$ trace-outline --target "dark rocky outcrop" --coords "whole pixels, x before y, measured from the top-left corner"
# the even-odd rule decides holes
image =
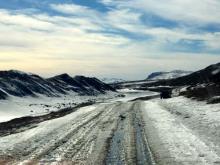
[[[115,91],[114,88],[113,88],[106,84],[95,78],[91,78],[82,76],[71,77],[67,74],[63,74],[47,79],[45,79],[37,75],[33,74],[28,74],[23,72],[12,70],[8,71],[0,71],[0,99],[6,99],[8,95],[10,95],[20,97],[27,96],[31,96],[35,97],[38,94],[44,95],[50,97],[58,97],[63,94],[67,94],[72,91],[82,95],[95,95],[99,94],[104,93],[107,91]]]

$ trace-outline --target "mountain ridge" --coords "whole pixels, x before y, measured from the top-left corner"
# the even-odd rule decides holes
[[[165,72],[161,71],[157,72],[154,72],[149,75],[148,76],[146,80],[158,80],[171,79],[181,77],[189,74],[193,72],[192,71],[176,70],[172,70],[174,71]]]
[[[108,85],[102,82],[96,78],[91,78],[83,76],[78,76],[72,77],[65,73],[49,78],[43,78],[38,75],[26,73],[21,71],[13,70],[9,70],[7,71],[0,71],[0,99],[5,99],[11,95],[12,96],[22,97],[27,96],[37,97],[38,94],[44,95],[48,97],[58,97],[63,94],[67,94],[70,92],[74,92],[81,95],[94,95],[103,94],[107,91],[115,91],[115,89]]]
[[[205,68],[184,76],[173,79],[155,81],[155,82],[144,84],[141,85],[141,88],[145,88],[149,89],[149,87],[165,86],[169,86],[175,89],[180,89],[183,87],[182,91],[179,91],[179,94],[190,98],[195,98],[199,100],[207,100],[212,99],[215,97],[219,97],[220,95],[220,63],[216,63]]]

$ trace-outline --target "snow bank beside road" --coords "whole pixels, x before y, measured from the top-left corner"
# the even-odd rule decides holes
[[[160,105],[161,100],[154,100],[152,101],[146,101],[143,106],[142,110],[143,114],[143,118],[145,122],[146,126],[145,127],[149,141],[150,146],[155,157],[156,163],[161,164],[170,164],[168,165],[177,164],[196,164],[200,165],[215,164],[220,163],[220,159],[219,154],[213,151],[212,147],[203,142],[200,137],[196,136],[192,130],[187,128],[181,121],[172,114],[165,108]]]
[[[220,104],[208,104],[207,105],[205,101],[197,101],[193,100],[183,97],[178,97],[174,98],[160,101],[159,104],[181,121],[185,125],[189,128],[198,136],[208,145],[212,147],[212,149],[220,155]]]

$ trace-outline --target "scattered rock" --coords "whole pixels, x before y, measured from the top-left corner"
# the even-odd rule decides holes
[[[124,120],[126,117],[127,116],[121,115],[119,116],[121,120]]]

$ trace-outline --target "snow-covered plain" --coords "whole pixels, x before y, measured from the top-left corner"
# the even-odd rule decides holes
[[[112,92],[107,92],[106,94],[102,94],[95,96],[88,96],[84,95],[84,96],[76,94],[77,93],[71,93],[68,95],[64,95],[61,97],[50,97],[42,96],[42,95],[36,98],[34,97],[23,97],[23,98],[11,96],[8,100],[0,100],[0,122],[3,122],[8,121],[12,119],[21,117],[26,116],[37,116],[46,114],[52,111],[57,111],[63,108],[73,107],[81,103],[90,101],[101,102],[113,102],[117,100],[118,101],[125,101],[123,102],[130,100],[143,96],[157,95],[157,93],[148,91],[141,91],[126,89],[122,89],[124,90],[119,90],[118,93]],[[122,94],[126,97],[116,97],[121,94]]]
[[[57,111],[63,108],[73,107],[81,103],[91,101],[89,100],[96,101],[102,101],[108,99],[115,98],[118,94],[114,92],[108,92],[108,93],[95,96],[88,96],[84,95],[84,96],[76,94],[77,93],[71,93],[68,95],[64,95],[60,97],[48,97],[41,95],[37,95],[40,97],[16,97],[10,96],[9,99],[5,100],[0,100],[0,122],[3,122],[8,121],[12,119],[21,117],[26,116],[37,116],[46,114],[52,111]]]

